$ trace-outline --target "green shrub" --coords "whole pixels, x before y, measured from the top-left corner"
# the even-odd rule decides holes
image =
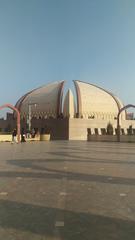
[[[108,123],[107,128],[107,135],[113,135],[113,127],[111,123]]]

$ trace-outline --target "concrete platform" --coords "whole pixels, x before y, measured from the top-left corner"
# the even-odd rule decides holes
[[[82,240],[135,240],[135,144],[131,143],[106,143],[78,141],[50,141],[48,142],[29,142],[20,144],[0,143],[0,240]]]

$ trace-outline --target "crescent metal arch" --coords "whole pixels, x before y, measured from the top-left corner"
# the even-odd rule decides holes
[[[12,105],[7,103],[8,104],[5,104],[1,106],[0,105],[0,110],[4,109],[5,108],[9,108],[17,113],[17,138],[19,143],[20,141],[20,113],[18,109]]]
[[[131,104],[129,104],[125,106],[119,110],[117,117],[117,141],[120,142],[120,129],[121,131],[120,122],[119,120],[121,112],[131,107],[135,108],[135,105]]]

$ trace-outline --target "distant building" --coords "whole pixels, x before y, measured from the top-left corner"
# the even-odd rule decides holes
[[[11,132],[14,127],[15,127],[16,122],[14,118],[12,113],[7,113],[6,116],[6,121],[4,118],[0,118],[0,132]]]

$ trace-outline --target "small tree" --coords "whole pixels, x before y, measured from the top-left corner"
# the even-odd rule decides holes
[[[131,124],[129,127],[129,132],[128,130],[129,135],[133,135],[133,128]]]
[[[113,135],[113,127],[111,123],[109,122],[107,126],[107,135]]]

